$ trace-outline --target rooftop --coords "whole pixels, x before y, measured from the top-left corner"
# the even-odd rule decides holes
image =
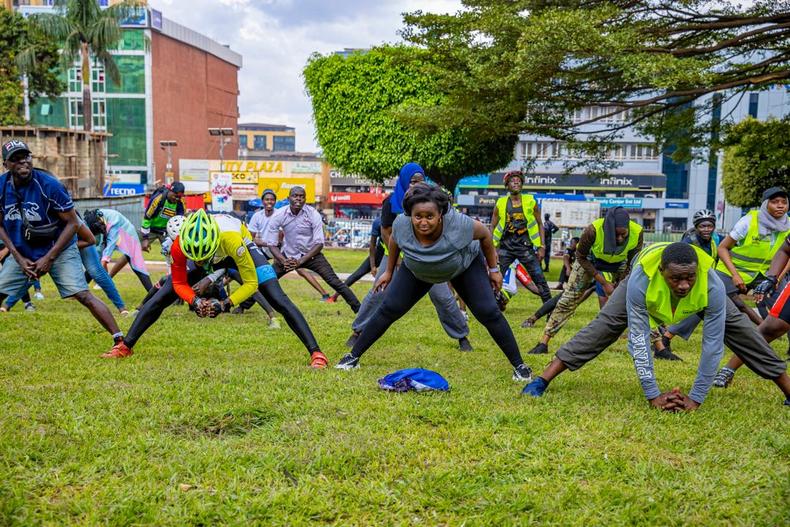
[[[271,131],[290,132],[294,132],[295,128],[284,125],[279,124],[259,123],[239,123],[237,128],[241,131],[245,130],[258,131]]]

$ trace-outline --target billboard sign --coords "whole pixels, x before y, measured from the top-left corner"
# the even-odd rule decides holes
[[[108,182],[103,189],[103,195],[107,197],[122,197],[144,195],[145,193],[145,186],[141,184],[117,183],[112,184]]]
[[[216,212],[232,212],[233,208],[232,197],[232,174],[225,172],[215,172],[211,174],[211,183],[210,190],[212,201],[212,209]]]
[[[287,198],[291,188],[296,186],[300,186],[304,188],[306,193],[306,203],[315,203],[316,196],[315,193],[315,182],[313,178],[297,178],[293,177],[287,178],[262,177],[258,179],[258,196],[260,196],[264,190],[269,189],[275,191],[278,201]]]

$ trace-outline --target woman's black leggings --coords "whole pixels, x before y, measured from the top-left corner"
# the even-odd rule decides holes
[[[497,305],[491,286],[482,254],[479,254],[469,267],[456,277],[450,281],[457,294],[465,303],[476,319],[485,326],[491,336],[500,347],[510,362],[515,367],[523,363],[519,348],[511,329]],[[359,357],[382,336],[393,323],[407,313],[422,297],[426,295],[433,284],[418,279],[404,264],[399,267],[387,288],[383,302],[375,314],[364,327],[351,352],[352,356]]]
[[[349,287],[358,281],[367,274],[371,272],[370,259],[368,255],[360,265],[344,282]],[[384,255],[384,250],[378,243],[375,250],[374,259],[376,266],[379,266]]]
[[[307,349],[309,353],[320,349],[307,322],[301,313],[284,292],[276,278],[258,285],[258,290],[277,312],[281,314],[288,325]],[[127,346],[133,347],[146,330],[158,320],[165,308],[171,305],[178,297],[173,288],[172,278],[168,277],[164,283],[149,300],[144,303],[124,339]],[[207,275],[203,269],[188,270],[188,284],[193,285]]]

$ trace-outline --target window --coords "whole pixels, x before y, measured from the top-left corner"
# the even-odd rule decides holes
[[[295,151],[295,137],[291,136],[273,136],[273,151]]]
[[[76,67],[68,69],[68,92],[82,92],[82,82],[81,69]]]
[[[263,135],[254,135],[254,141],[253,150],[267,150],[267,137]]]
[[[69,127],[75,129],[82,128],[83,122],[83,105],[81,99],[73,98],[69,98]]]
[[[239,135],[239,145],[241,149],[247,149],[248,147],[248,136],[245,134],[241,134],[243,135]]]
[[[114,58],[120,74],[120,82],[118,85],[110,79],[107,82],[107,92],[112,93],[132,93],[141,94],[145,93],[145,68],[143,56],[115,56]]]
[[[146,122],[145,99],[137,99],[113,98],[106,100],[107,114],[107,130],[113,134],[108,140],[107,151],[111,154],[119,155],[111,161],[113,165],[146,165]]]
[[[97,131],[102,131],[106,130],[106,103],[104,99],[92,99],[92,115],[93,129]]]
[[[105,92],[105,73],[103,68],[97,67],[92,67],[91,72],[91,81],[92,83],[91,88],[93,93],[100,92]]]
[[[760,93],[751,93],[749,97],[749,103],[748,112],[751,117],[756,118],[758,117],[759,105],[759,99]]]

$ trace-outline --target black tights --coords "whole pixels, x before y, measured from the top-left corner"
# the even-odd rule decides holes
[[[320,349],[307,322],[301,313],[284,292],[276,278],[258,285],[258,290],[277,312],[281,314],[288,325],[307,349],[309,353]],[[158,320],[165,308],[171,305],[178,297],[173,288],[172,278],[168,277],[164,283],[149,300],[144,303],[124,339],[125,345],[133,347],[146,330]],[[191,286],[207,275],[202,269],[195,269],[188,272],[188,282]]]
[[[450,281],[457,294],[465,303],[476,319],[485,326],[491,336],[500,347],[510,362],[515,367],[523,363],[519,349],[511,329],[498,307],[491,287],[482,255],[478,256],[469,267],[459,275]],[[395,273],[385,292],[385,299],[375,314],[365,326],[351,352],[353,356],[359,357],[382,336],[393,323],[404,315],[427,293],[433,284],[418,279],[405,265],[401,265]]]

